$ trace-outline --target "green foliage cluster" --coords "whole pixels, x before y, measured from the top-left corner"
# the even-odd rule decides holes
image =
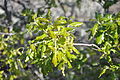
[[[120,67],[119,63],[117,64],[115,64],[112,57],[114,56],[112,55],[116,55],[115,54],[119,56],[120,54],[120,15],[119,13],[116,15],[107,14],[103,16],[100,14],[99,13],[96,17],[96,21],[97,21],[94,26],[94,28],[93,26],[90,30],[91,32],[90,39],[94,37],[95,38],[95,42],[98,46],[99,44],[100,49],[97,51],[100,51],[102,54],[100,58],[101,63],[102,62],[105,62],[106,61],[106,63],[104,65],[102,73],[101,72],[100,76],[106,72],[107,69],[108,71],[108,69],[114,72],[115,71],[119,69]]]
[[[38,34],[33,40],[29,41],[29,43],[30,47],[28,48],[26,61],[30,61],[34,64],[36,64],[40,67],[42,68],[42,72],[45,74],[46,74],[51,71],[52,71],[53,67],[57,67],[60,71],[61,69],[64,76],[65,75],[64,73],[65,67],[72,68],[71,61],[72,63],[72,60],[77,58],[77,54],[80,54],[78,50],[73,46],[73,42],[75,37],[74,36],[72,33],[74,30],[73,26],[74,27],[78,27],[82,25],[82,23],[80,22],[73,22],[68,18],[64,17],[60,17],[56,19],[58,20],[52,21],[50,17],[51,16],[49,11],[47,15],[43,17],[37,17],[36,13],[33,17],[34,21],[27,25],[28,32],[31,34],[37,33]]]
[[[0,35],[0,80],[8,79],[12,80],[18,76],[15,75],[20,75],[20,74],[22,75],[20,70],[18,69],[24,68],[23,61],[24,57],[23,52],[20,51],[23,49],[20,45],[23,45],[24,44],[24,40],[21,35],[21,33],[17,33],[19,34],[11,35],[4,35],[6,34]],[[6,33],[8,33],[8,29],[6,28],[2,28],[4,29],[0,29]],[[21,38],[23,39],[20,39]]]

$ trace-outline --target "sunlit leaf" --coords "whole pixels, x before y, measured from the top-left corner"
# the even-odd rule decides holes
[[[30,47],[33,51],[36,49],[34,44],[31,44]]]
[[[74,22],[70,24],[70,26],[75,27],[79,27],[84,24],[81,22]]]
[[[46,45],[43,45],[42,50],[42,52],[45,52],[46,50]]]
[[[101,34],[101,35],[96,38],[96,42],[97,44],[101,44],[104,40],[104,33]]]
[[[57,54],[54,54],[52,60],[52,62],[56,68],[57,64],[58,66],[57,58]]]
[[[81,54],[80,53],[75,47],[72,47],[73,51],[77,54]]]
[[[55,24],[60,25],[66,24],[68,22],[65,20],[59,20],[55,22]]]
[[[93,28],[91,28],[92,35],[93,37],[96,33],[98,29],[98,24],[95,24]]]
[[[50,21],[45,18],[39,17],[35,19],[38,20],[42,22],[48,22]]]
[[[36,40],[40,40],[45,38],[46,37],[48,36],[46,34],[42,34],[44,35],[38,36],[37,35]]]
[[[106,69],[103,69],[99,76],[99,79],[106,71]]]

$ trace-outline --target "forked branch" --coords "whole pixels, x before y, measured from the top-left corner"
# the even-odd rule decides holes
[[[100,49],[97,45],[93,44],[80,43],[74,43],[73,45],[81,46],[85,46],[94,47],[98,49]]]

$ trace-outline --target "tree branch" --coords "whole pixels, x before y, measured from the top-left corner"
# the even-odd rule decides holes
[[[17,3],[21,5],[23,6],[21,7],[25,8],[23,10],[27,9],[26,8],[26,7],[23,1],[16,0],[12,0],[12,1]]]
[[[93,44],[80,43],[74,43],[73,45],[81,46],[85,46],[94,47],[98,49],[100,49],[97,45]]]
[[[16,34],[14,33],[4,33],[0,32],[0,35],[9,35],[10,36]]]
[[[2,10],[6,10],[5,9],[1,4],[0,7]]]
[[[60,6],[65,14],[64,14],[66,17],[66,11],[64,7],[64,4],[59,0],[58,1],[60,5]]]
[[[11,18],[11,11],[9,11],[7,6],[8,4],[8,0],[4,0],[4,8],[6,16],[7,19],[9,23],[12,21]],[[1,5],[1,7],[2,7],[2,6]]]

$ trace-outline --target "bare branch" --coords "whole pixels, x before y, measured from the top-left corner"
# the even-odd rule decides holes
[[[0,35],[9,35],[10,36],[16,34],[14,33],[4,33],[0,32]]]
[[[21,5],[23,6],[21,7],[25,8],[23,10],[27,9],[26,8],[25,4],[21,1],[17,0],[12,0],[12,1],[17,3]]]
[[[61,7],[65,14],[66,14],[66,9],[65,11],[64,4],[59,0],[58,1]]]
[[[4,0],[4,8],[6,16],[7,19],[9,23],[12,21],[11,18],[11,11],[9,11],[7,6],[8,4],[8,0]],[[1,5],[1,7],[2,7],[2,6]]]
[[[83,43],[74,43],[74,45],[81,46],[85,46],[94,47],[98,49],[100,49],[97,45],[93,44],[89,44]]]
[[[6,10],[5,9],[1,4],[0,7],[2,10]]]

